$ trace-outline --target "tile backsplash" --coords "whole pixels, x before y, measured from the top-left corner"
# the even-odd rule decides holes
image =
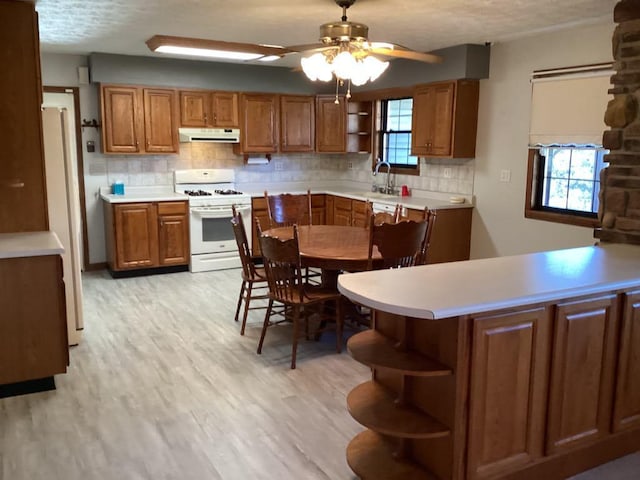
[[[206,168],[233,168],[236,173],[236,183],[269,183],[344,180],[370,184],[374,181],[384,183],[384,175],[374,178],[371,172],[371,156],[359,154],[276,154],[268,164],[245,165],[242,156],[234,155],[231,144],[180,143],[180,154],[142,157],[93,155],[87,159],[88,163],[85,173],[89,176],[105,176],[109,186],[118,180],[130,186],[169,185],[173,184],[173,171],[177,169]],[[426,159],[422,158],[420,175],[392,175],[395,186],[406,185],[411,189],[468,195],[473,193],[475,159]]]

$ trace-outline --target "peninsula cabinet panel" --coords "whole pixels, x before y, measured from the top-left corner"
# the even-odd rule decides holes
[[[346,124],[347,111],[346,108],[346,100],[342,96],[337,105],[335,102],[336,98],[333,96],[316,96],[316,151],[322,153],[345,153],[347,137]]]
[[[315,110],[314,97],[310,96],[298,96],[282,95],[280,98],[280,151],[285,152],[313,152],[315,145]]]
[[[116,246],[116,265],[118,269],[150,267],[158,265],[158,245],[157,241],[158,235],[156,220],[156,206],[152,203],[138,203],[134,204],[122,204],[114,206]]]
[[[548,372],[550,312],[543,307],[519,312],[473,319],[473,335],[471,368],[468,478],[488,478],[500,473],[510,471],[532,462],[543,455],[545,413]]]
[[[234,92],[220,92],[183,90],[179,92],[180,102],[180,126],[185,127],[199,127],[204,128],[209,127],[230,128],[239,126],[238,94]]]
[[[103,148],[106,153],[141,153],[140,142],[142,132],[141,119],[143,115],[139,95],[139,89],[135,87],[103,86],[101,94],[103,122]]]
[[[614,430],[618,431],[626,429],[640,427],[640,290],[624,295],[624,310],[621,327],[621,339],[619,352],[617,381],[614,414]]]
[[[144,109],[145,141],[145,150],[149,153],[172,153],[178,151],[178,134],[176,121],[175,104],[175,92],[172,90],[160,89],[143,89]]]
[[[67,337],[66,308],[61,256],[56,255],[0,259],[0,341],[0,385],[46,378],[61,373],[65,373],[69,360]]]
[[[34,2],[5,2],[0,2],[0,37],[5,47],[0,50],[0,63],[3,67],[3,72],[0,76],[0,127],[2,143],[2,157],[0,171],[0,233],[48,230],[47,205],[45,183],[41,112],[42,94],[37,15],[34,9]]]
[[[241,135],[240,144],[234,144],[234,152],[241,154],[260,153],[273,153],[278,151],[278,96],[269,94],[241,94],[240,99],[241,121]]]
[[[417,86],[414,92],[413,101],[412,132],[412,154],[424,157],[467,158],[475,158],[475,145],[476,141],[479,89],[479,82],[475,80],[457,80]]]
[[[597,298],[558,304],[556,312],[556,326],[552,358],[547,431],[547,454],[561,453],[602,438],[609,434],[612,417],[612,403],[618,317],[616,296],[610,295]]]

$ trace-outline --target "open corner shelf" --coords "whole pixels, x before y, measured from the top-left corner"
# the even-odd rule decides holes
[[[352,439],[347,448],[347,461],[351,469],[361,478],[369,480],[404,480],[408,479],[415,480],[437,480],[437,478],[422,467],[408,461],[397,459],[394,454],[395,450],[395,445],[380,435],[367,429]]]
[[[413,351],[401,351],[396,349],[393,340],[386,337],[376,330],[366,330],[351,337],[347,344],[347,349],[354,359],[368,366],[378,369],[390,369],[406,375],[417,376],[443,376],[452,374],[452,369],[430,358]]]
[[[357,422],[377,432],[394,437],[421,439],[442,437],[450,434],[450,430],[431,416],[412,406],[404,406],[397,403],[396,394],[374,381],[368,381],[354,388],[347,397],[347,403],[350,414]]]

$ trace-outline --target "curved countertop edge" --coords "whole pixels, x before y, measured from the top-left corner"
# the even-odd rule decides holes
[[[596,246],[561,250],[514,256],[431,265],[401,269],[345,274],[338,276],[338,290],[349,299],[368,307],[390,313],[425,319],[440,319],[499,310],[621,290],[640,288],[640,246],[629,245],[604,244]]]
[[[101,198],[108,203],[134,203],[138,202],[142,203],[146,202],[163,201],[188,201],[188,195],[177,193],[171,193],[127,193],[123,195],[107,194],[101,192]]]
[[[40,231],[38,232],[27,232],[5,233],[0,233],[0,259],[57,255],[64,253],[64,249],[60,241],[55,233],[51,231]]]

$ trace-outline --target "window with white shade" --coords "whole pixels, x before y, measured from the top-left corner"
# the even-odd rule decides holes
[[[532,80],[531,115],[529,138],[529,158],[525,217],[593,227],[596,225],[600,171],[605,167],[604,157],[607,151],[602,148],[602,133],[609,128],[603,123],[608,101],[613,97],[608,92],[610,86],[611,64],[602,64],[582,67],[534,72]]]

